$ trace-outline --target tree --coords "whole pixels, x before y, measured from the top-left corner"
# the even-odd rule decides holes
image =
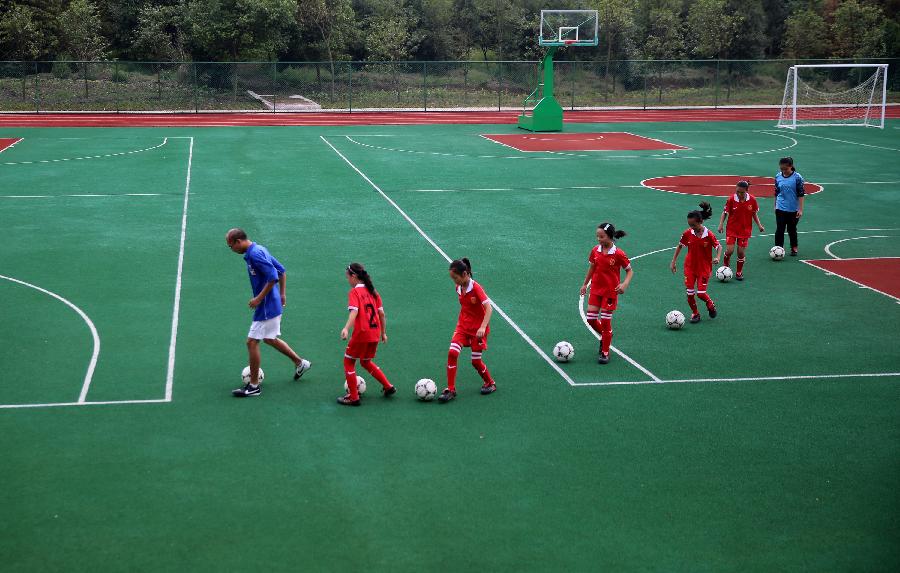
[[[32,8],[24,5],[13,5],[11,9],[5,13],[0,21],[0,58],[7,58],[15,60],[37,60],[41,55],[45,45],[45,36],[36,19]]]
[[[784,55],[790,58],[800,59],[807,58],[823,58],[829,56],[829,35],[827,25],[823,17],[812,9],[803,9],[791,15],[785,23],[785,31],[783,43]]]
[[[882,57],[885,53],[885,36],[884,15],[880,7],[867,3],[862,4],[855,0],[845,0],[834,12],[834,21],[832,25],[833,47],[833,55],[838,57],[851,58],[873,58]]]
[[[600,35],[601,44],[605,44],[606,61],[605,76],[609,77],[610,62],[614,59],[627,59],[629,43],[635,28],[634,14],[636,6],[636,0],[599,0],[595,5],[598,10],[599,24],[602,31]]]
[[[183,60],[187,59],[183,39],[183,29],[184,25],[179,8],[174,6],[149,6],[142,9],[138,17],[137,28],[135,32],[131,46],[131,53],[140,60],[161,61]]]
[[[691,50],[694,54],[703,58],[712,58],[721,59],[726,57],[735,43],[741,41],[740,29],[744,21],[744,16],[729,9],[728,0],[698,0],[690,7],[687,21],[687,25],[690,35],[692,46]]]
[[[335,99],[335,59],[344,55],[353,32],[355,15],[350,0],[299,0],[296,13],[297,21],[300,26],[313,31],[326,55],[329,63],[331,75],[331,99]],[[316,68],[317,78],[321,78],[318,64]]]
[[[270,60],[276,58],[279,51],[285,47],[295,19],[296,5],[293,0],[188,0],[185,12],[185,29],[190,39],[191,51],[196,58],[218,61]]]
[[[63,46],[65,51],[77,60],[84,61],[102,60],[106,57],[108,42],[100,33],[102,24],[97,7],[89,0],[73,0],[69,7],[60,15],[59,19],[63,34]]]

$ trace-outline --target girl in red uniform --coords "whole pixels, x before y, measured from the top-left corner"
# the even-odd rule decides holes
[[[598,363],[603,364],[609,363],[609,353],[613,331],[611,327],[612,315],[616,308],[618,295],[625,293],[634,275],[627,255],[615,245],[615,240],[626,236],[625,231],[617,230],[611,223],[603,223],[597,227],[596,235],[599,244],[591,250],[588,260],[589,267],[581,289],[581,296],[585,296],[590,282],[590,295],[586,315],[588,324],[601,336]],[[621,269],[625,269],[626,277],[624,281],[620,283]]]
[[[718,225],[718,232],[722,234],[724,222],[727,216],[726,247],[724,261],[724,266],[730,266],[730,259],[736,243],[738,254],[736,273],[735,279],[739,281],[743,280],[743,267],[745,260],[745,251],[752,233],[751,221],[755,222],[760,232],[766,231],[758,218],[759,207],[755,197],[749,193],[749,182],[743,180],[736,183],[736,192],[727,201]]]
[[[451,261],[449,272],[450,277],[456,285],[456,289],[461,307],[457,325],[451,341],[448,355],[447,374],[448,386],[438,398],[441,403],[445,403],[455,398],[457,394],[455,384],[458,358],[462,347],[470,347],[472,365],[484,381],[480,392],[485,395],[496,391],[496,385],[482,359],[482,352],[487,349],[487,338],[490,332],[489,323],[492,313],[491,302],[483,289],[472,277],[471,265],[467,258]]]
[[[710,218],[713,210],[708,202],[699,203],[701,210],[694,210],[687,215],[688,229],[683,233],[670,265],[672,273],[676,272],[676,262],[683,246],[688,249],[684,267],[685,283],[688,302],[692,311],[690,322],[695,323],[700,322],[700,316],[695,299],[695,295],[705,302],[710,318],[715,318],[717,314],[716,306],[707,293],[707,287],[712,270],[712,265],[718,264],[722,250],[721,246],[715,235],[703,225],[703,221]],[[711,257],[711,248],[716,248],[715,258]]]
[[[347,340],[351,325],[353,330],[344,355],[344,367],[348,393],[338,398],[337,402],[342,405],[359,406],[360,400],[355,369],[356,360],[359,359],[362,366],[381,384],[384,396],[396,394],[396,388],[392,386],[380,368],[373,362],[379,341],[387,343],[385,316],[380,295],[375,289],[371,279],[364,267],[358,263],[353,263],[346,268],[346,275],[351,288],[348,297],[348,305],[349,315],[346,323],[341,331],[341,340]]]

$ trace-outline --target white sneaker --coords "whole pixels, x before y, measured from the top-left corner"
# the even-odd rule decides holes
[[[311,362],[305,359],[301,359],[301,363],[296,367],[295,371],[294,380],[300,379],[306,371],[310,369],[311,365]]]

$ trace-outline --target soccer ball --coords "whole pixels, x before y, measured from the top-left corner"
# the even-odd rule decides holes
[[[783,260],[785,256],[785,251],[783,247],[775,246],[770,249],[769,254],[772,260],[777,261]]]
[[[555,346],[553,350],[553,355],[558,362],[569,362],[575,357],[575,350],[571,343],[564,341],[560,341]]]
[[[724,282],[728,282],[733,276],[733,271],[727,266],[720,266],[716,271],[716,276],[719,281]]]
[[[676,330],[682,328],[685,322],[685,317],[679,310],[673,310],[666,314],[666,326],[670,329]]]
[[[367,388],[365,380],[361,377],[357,375],[357,380],[358,392],[360,395],[365,393]],[[345,392],[349,393],[349,388],[347,383],[345,380],[344,384],[344,388]]]
[[[437,392],[437,387],[435,382],[430,379],[420,379],[415,385],[415,393],[418,398],[423,401],[432,401]]]
[[[242,379],[244,384],[249,384],[251,381],[250,367],[248,366],[243,369],[242,374]],[[259,368],[258,373],[258,383],[263,382],[265,376],[262,368]]]

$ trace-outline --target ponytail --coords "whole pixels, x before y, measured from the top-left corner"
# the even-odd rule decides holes
[[[347,268],[348,275],[349,274],[356,277],[362,281],[369,293],[374,295],[376,291],[370,276],[361,263],[352,263]]]
[[[619,239],[624,237],[628,234],[622,230],[618,230],[610,223],[603,223],[598,226],[598,228],[603,230],[612,240]]]
[[[796,170],[794,167],[794,161],[792,157],[790,156],[785,156],[787,157],[782,157],[779,161],[779,165],[783,165],[782,164],[790,166],[792,172],[795,172]]]
[[[704,201],[700,203],[699,202],[700,210],[694,210],[688,213],[687,218],[701,221],[709,219],[712,215],[712,209],[710,203]]]
[[[469,259],[463,257],[463,258],[452,261],[449,268],[458,275],[462,275],[463,273],[467,273],[471,276],[472,272],[472,268]]]

